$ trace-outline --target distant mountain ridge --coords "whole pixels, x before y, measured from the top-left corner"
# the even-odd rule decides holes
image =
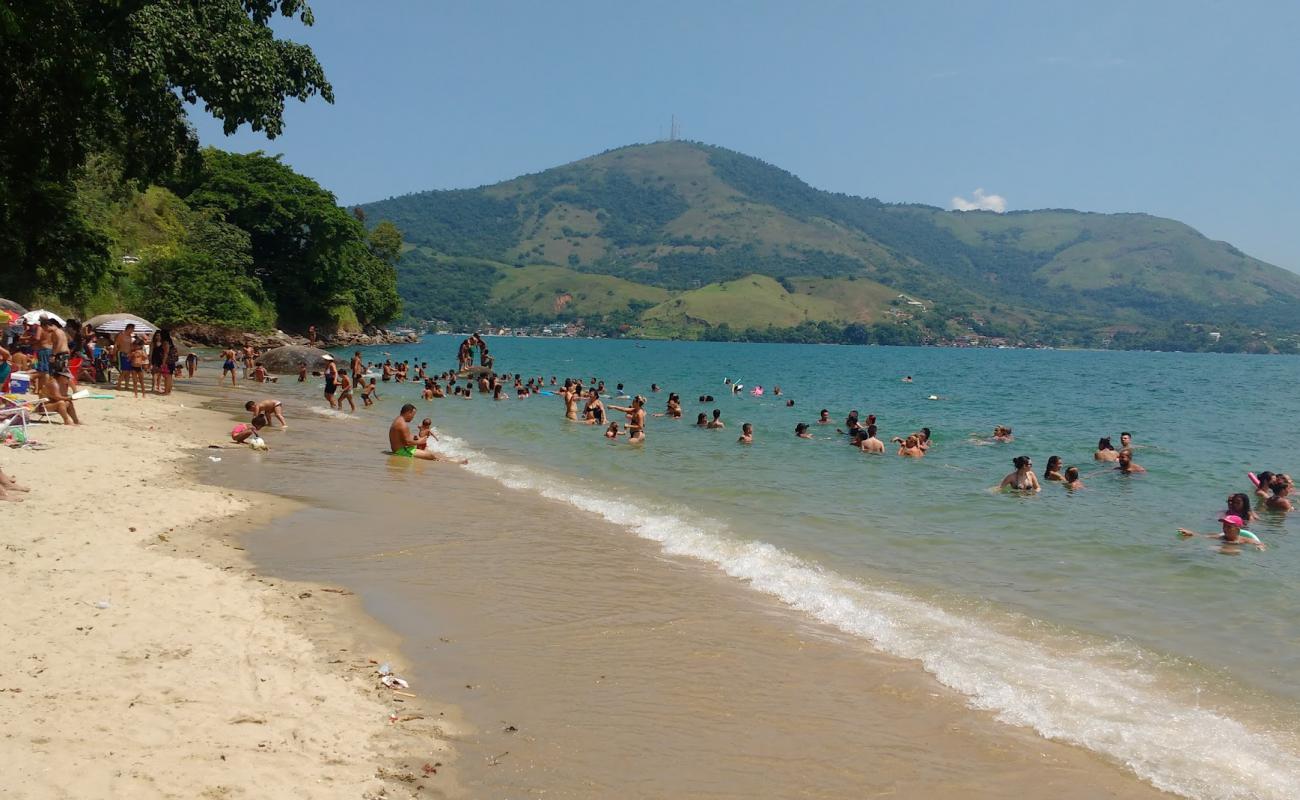
[[[966,333],[1086,342],[1121,331],[1182,324],[1255,327],[1280,335],[1300,331],[1300,276],[1254,259],[1181,223],[1144,214],[1106,214],[1072,211],[956,212],[918,204],[896,204],[815,189],[785,170],[722,147],[681,141],[628,146],[531,175],[476,189],[422,192],[362,205],[368,221],[391,220],[402,230],[409,249],[399,269],[399,288],[412,316],[434,318],[463,314],[503,320],[592,315],[613,319],[625,330],[663,335],[698,335],[714,327],[787,328],[806,323],[911,325],[926,338],[949,338]],[[745,287],[746,302],[720,302]],[[735,283],[749,276],[767,276],[772,280]],[[460,292],[457,298],[431,284]]]

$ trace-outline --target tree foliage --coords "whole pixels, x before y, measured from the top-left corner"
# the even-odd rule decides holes
[[[0,126],[0,291],[24,301],[44,292],[77,306],[107,274],[109,238],[79,204],[76,186],[92,153],[106,153],[118,162],[123,178],[143,183],[171,175],[193,161],[197,142],[185,119],[184,105],[199,103],[222,122],[228,134],[244,123],[272,138],[282,131],[285,99],[305,100],[317,93],[332,103],[332,90],[309,47],[275,38],[269,24],[276,14],[312,24],[310,8],[301,0],[122,0],[33,0],[0,4],[0,109],[4,124]]]
[[[308,177],[297,174],[278,158],[259,153],[235,154],[208,148],[202,152],[202,166],[193,178],[177,187],[191,207],[215,209],[225,221],[250,234],[253,276],[272,300],[282,322],[299,325],[327,320],[337,324],[349,321],[353,313],[361,324],[379,323],[395,317],[400,311],[394,267],[401,245],[393,246],[395,228],[383,231],[376,243],[355,216],[336,204],[334,196]]]

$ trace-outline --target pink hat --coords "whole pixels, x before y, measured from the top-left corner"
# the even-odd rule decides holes
[[[1229,514],[1221,517],[1221,521],[1241,528],[1245,524],[1241,517],[1236,515]]]

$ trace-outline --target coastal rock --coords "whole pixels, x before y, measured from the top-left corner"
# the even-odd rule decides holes
[[[378,328],[371,328],[366,332],[341,332],[320,334],[314,343],[304,336],[292,334],[279,330],[268,333],[249,332],[234,328],[196,323],[189,323],[173,327],[173,332],[198,345],[210,347],[241,347],[249,346],[265,350],[291,345],[329,347],[354,347],[384,344],[417,343],[421,340],[413,333],[394,333]]]
[[[317,372],[323,370],[327,362],[325,351],[318,348],[300,345],[285,345],[268,350],[257,358],[271,374],[296,374],[301,366],[305,364],[309,372]]]

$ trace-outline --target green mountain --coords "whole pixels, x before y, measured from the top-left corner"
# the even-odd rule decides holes
[[[690,142],[663,142],[615,149],[574,163],[478,189],[422,192],[364,205],[368,221],[392,220],[402,231],[408,248],[399,267],[399,287],[409,315],[468,324],[488,318],[507,322],[576,318],[644,334],[674,336],[766,331],[770,338],[801,327],[911,328],[905,339],[946,339],[971,334],[1060,343],[1093,343],[1116,335],[1138,344],[1156,334],[1165,345],[1182,346],[1179,330],[1186,329],[1193,345],[1211,328],[1281,340],[1300,331],[1300,276],[1264,263],[1173,220],[1142,214],[1100,214],[1063,210],[1019,212],[954,212],[918,204],[894,204],[815,189],[784,170],[730,150]]]

